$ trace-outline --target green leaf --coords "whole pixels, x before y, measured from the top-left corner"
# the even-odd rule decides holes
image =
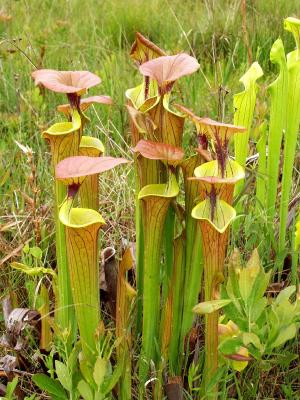
[[[77,387],[80,394],[83,398],[85,400],[93,400],[93,392],[92,390],[86,381],[82,380],[78,383],[78,385]]]
[[[23,248],[23,252],[26,254],[29,254],[30,248],[28,243],[26,243]]]
[[[95,382],[98,387],[100,387],[104,380],[107,370],[107,360],[101,357],[98,357],[95,364],[93,373],[93,377]]]
[[[78,368],[77,359],[78,361],[78,355],[81,349],[81,343],[79,340],[73,347],[68,359],[68,364],[70,371],[71,374],[73,375]]]
[[[259,352],[263,352],[264,348],[262,344],[261,343],[260,339],[256,334],[248,332],[244,332],[242,335],[243,344],[246,346],[247,346],[251,343],[252,344],[258,349],[261,351]]]
[[[55,362],[55,368],[57,376],[60,382],[63,386],[64,388],[70,392],[72,391],[72,378],[66,365],[61,362],[57,360]]]
[[[272,271],[267,272],[266,274],[262,268],[260,272],[257,276],[253,285],[253,287],[247,303],[250,310],[252,308],[254,304],[260,300],[264,295],[268,286],[271,276]]]
[[[241,345],[242,345],[242,341],[241,338],[236,337],[230,338],[226,339],[219,344],[219,351],[225,355],[229,355],[234,354],[238,352]]]
[[[277,365],[275,364],[279,365],[284,368],[288,368],[291,362],[298,359],[300,355],[287,352],[285,350],[284,354],[276,354],[276,359],[275,357],[274,364]]]
[[[104,383],[103,392],[103,393],[106,397],[107,394],[111,392],[118,382],[123,372],[124,368],[124,360],[121,360],[115,367],[113,371],[112,375],[105,385]]]
[[[268,301],[266,297],[263,297],[254,302],[254,303],[251,307],[251,322],[253,322],[257,323],[258,319],[261,317],[262,313],[266,310],[268,303]]]
[[[35,258],[39,260],[43,259],[42,258],[42,251],[39,247],[35,246],[31,248],[30,249],[30,254]]]
[[[80,361],[80,369],[82,374],[84,378],[90,386],[94,388],[95,386],[95,385],[92,372],[92,367],[88,360],[84,359]]]
[[[64,389],[60,382],[43,374],[35,374],[32,378],[33,382],[42,390],[48,393],[49,394],[54,395],[58,398],[64,400],[68,400],[68,398]]]
[[[230,299],[225,299],[223,300],[212,300],[204,302],[202,302],[193,307],[193,312],[199,314],[208,314],[218,310],[224,307],[232,302],[232,300]]]
[[[296,291],[296,286],[294,285],[286,288],[281,291],[276,298],[275,303],[279,305],[281,303],[289,299]]]
[[[6,398],[10,399],[11,398],[12,398],[14,392],[17,386],[18,382],[18,377],[15,377],[12,381],[7,384],[6,394]]]
[[[274,348],[282,345],[287,341],[294,338],[297,332],[296,324],[294,323],[281,330],[275,341],[271,344]]]

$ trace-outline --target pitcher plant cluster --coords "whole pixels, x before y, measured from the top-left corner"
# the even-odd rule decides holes
[[[295,336],[299,325],[299,299],[292,304],[289,298],[297,292],[293,285],[281,297],[290,316],[289,324],[275,326],[268,336],[261,323],[260,314],[250,327],[242,324],[255,305],[255,299],[266,308],[264,315],[282,313],[280,298],[270,305],[264,296],[272,272],[264,272],[257,250],[245,267],[235,250],[228,263],[226,258],[230,236],[242,233],[242,215],[248,178],[247,161],[258,87],[257,81],[263,74],[258,62],[253,63],[241,79],[245,89],[234,96],[234,125],[196,115],[200,110],[190,110],[187,105],[177,104],[178,81],[186,79],[200,68],[196,59],[185,52],[170,56],[138,32],[129,54],[140,75],[140,84],[126,91],[126,108],[128,113],[134,162],[125,167],[134,169],[136,190],[135,209],[136,242],[134,252],[131,247],[120,249],[121,260],[117,269],[115,305],[109,322],[101,310],[99,286],[100,245],[99,232],[106,222],[99,211],[99,174],[128,163],[127,159],[108,156],[99,138],[83,135],[89,120],[86,112],[91,105],[114,105],[109,96],[85,97],[88,90],[102,82],[99,77],[88,71],[35,70],[32,74],[35,84],[54,92],[66,94],[68,102],[56,108],[65,119],[45,129],[41,136],[50,144],[54,187],[54,209],[57,274],[52,274],[55,293],[54,321],[42,325],[42,330],[47,330],[48,345],[65,336],[65,364],[59,361],[55,364],[58,379],[38,375],[34,380],[40,388],[59,398],[94,400],[112,398],[124,400],[139,398],[163,399],[169,385],[177,388],[177,399],[183,399],[183,387],[187,388],[198,398],[218,398],[218,370],[224,363],[240,372],[250,362]],[[269,88],[271,106],[268,132],[265,121],[260,127],[256,147],[259,154],[257,177],[255,184],[257,206],[256,213],[266,210],[269,225],[279,218],[278,246],[275,232],[267,244],[276,252],[276,268],[281,272],[286,249],[287,219],[291,194],[293,165],[300,119],[299,98],[300,54],[299,45],[300,21],[294,18],[286,18],[284,27],[294,35],[297,48],[286,56],[281,38],[272,45],[270,60],[279,67],[279,75]],[[197,390],[187,386],[185,379],[191,365],[196,365],[200,378]],[[195,342],[199,341],[199,320],[205,324],[203,357],[196,351]],[[283,159],[281,196],[278,204],[279,163]],[[295,255],[300,242],[298,221],[296,225]],[[189,147],[183,145],[184,134],[189,136]],[[128,280],[130,274],[136,276],[133,281]],[[49,313],[42,318],[50,321]]]

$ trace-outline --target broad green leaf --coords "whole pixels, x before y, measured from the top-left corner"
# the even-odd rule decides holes
[[[42,258],[42,251],[39,247],[35,246],[31,248],[30,249],[30,254],[35,258],[39,260],[43,259]]]
[[[268,340],[269,342],[274,340],[274,339],[277,334],[278,330],[280,326],[280,321],[277,314],[273,308],[271,308],[268,313],[268,317],[269,331]]]
[[[247,346],[250,344],[252,344],[258,349],[262,352],[263,352],[263,346],[261,343],[260,339],[256,334],[248,332],[244,332],[242,335],[243,344],[246,346]]]
[[[225,355],[228,355],[237,353],[241,345],[243,344],[242,341],[241,337],[229,337],[231,338],[227,338],[220,343],[219,346],[219,351]]]
[[[67,366],[61,362],[57,360],[55,362],[55,370],[58,378],[63,387],[70,392],[72,391],[72,377],[71,377]]]
[[[273,311],[276,313],[280,322],[280,326],[287,325],[294,321],[294,318],[298,317],[297,316],[297,310],[296,303],[292,304],[288,299],[284,299],[279,303],[273,303],[272,306]]]
[[[94,400],[93,393],[92,389],[90,387],[86,381],[82,380],[78,383],[78,385],[77,387],[80,394],[83,398],[85,400]]]
[[[109,394],[113,389],[116,385],[121,377],[124,370],[124,359],[117,363],[117,364],[114,368],[113,372],[111,376],[107,381],[107,383],[104,383],[103,389],[103,393],[105,396]]]
[[[6,397],[7,399],[11,399],[17,386],[18,382],[18,377],[14,377],[14,379],[10,382],[8,382],[6,390]]]
[[[262,297],[262,298],[256,300],[252,303],[251,308],[250,315],[251,317],[251,321],[257,323],[259,318],[261,318],[263,312],[266,311],[267,305],[268,305],[268,301],[266,297]]]
[[[275,81],[269,86],[269,90],[271,97],[270,122],[268,141],[268,155],[267,172],[268,176],[267,189],[267,211],[272,221],[275,214],[275,206],[277,194],[279,169],[279,162],[281,154],[282,135],[286,127],[287,99],[288,91],[288,73],[285,52],[283,43],[281,39],[277,39],[272,46],[270,53],[270,59],[272,63],[278,65],[279,69],[279,74]]]
[[[247,263],[246,267],[249,273],[249,277],[253,280],[256,278],[259,273],[261,269],[261,263],[259,255],[257,248],[255,249],[254,249]]]
[[[71,374],[73,375],[78,368],[78,356],[81,349],[81,345],[80,340],[73,345],[73,347],[68,359],[68,364]]]
[[[246,268],[242,268],[240,272],[239,281],[239,287],[242,298],[247,305],[248,296],[249,298],[252,288],[253,280],[250,280],[250,271]]]
[[[278,295],[275,300],[275,304],[277,304],[279,305],[280,303],[285,301],[289,299],[296,291],[296,287],[294,284],[293,286],[289,286],[282,290]]]
[[[228,270],[228,276],[227,280],[226,289],[227,294],[233,301],[237,309],[241,312],[242,310],[238,300],[241,296],[240,295],[238,280],[239,274],[242,267],[241,259],[241,255],[238,249],[235,248],[229,259],[227,270]]]
[[[43,374],[35,374],[32,378],[33,382],[42,390],[46,392],[51,395],[55,395],[58,398],[64,400],[68,400],[68,398],[64,389],[60,382]]]
[[[80,370],[85,380],[90,386],[91,387],[96,389],[95,383],[93,377],[93,372],[92,374],[93,368],[88,360],[84,359],[82,360],[81,360],[79,364],[80,366]]]
[[[294,338],[297,332],[296,324],[294,323],[286,327],[281,330],[278,335],[274,342],[273,340],[272,346],[275,348],[284,344],[286,341]]]
[[[247,301],[249,307],[251,307],[264,296],[265,293],[270,281],[272,272],[271,269],[269,272],[265,273],[263,269],[261,267],[260,273],[257,275],[253,285],[252,290],[249,297]]]
[[[24,249],[22,249],[25,254],[29,254],[30,248],[28,243],[26,243],[23,248]]]
[[[192,217],[199,220],[204,220],[208,222],[220,233],[224,233],[230,224],[236,217],[236,212],[234,208],[224,201],[216,198],[216,202],[212,205],[210,199],[206,199],[195,206],[192,211]]]
[[[100,387],[102,384],[104,380],[105,376],[107,372],[107,360],[101,357],[98,357],[95,364],[93,373],[93,377],[97,386]]]
[[[246,128],[246,132],[240,135],[235,135],[234,139],[235,149],[235,160],[243,167],[245,167],[246,159],[248,151],[248,145],[254,110],[256,101],[257,87],[256,81],[264,74],[258,62],[254,62],[245,74],[241,77],[240,81],[244,86],[244,91],[234,95],[233,105],[235,110],[234,117],[234,125],[242,126]],[[243,185],[238,183],[235,191],[239,193]]]
[[[259,255],[257,249],[255,249],[252,254],[245,268],[240,269],[239,283],[239,287],[241,295],[246,304],[248,303],[248,299],[252,291],[254,283],[257,277],[260,272],[263,277],[264,273],[261,268]]]
[[[225,299],[221,300],[213,300],[202,302],[193,307],[193,312],[199,314],[209,314],[222,308],[226,306],[232,302],[232,300],[228,299]]]

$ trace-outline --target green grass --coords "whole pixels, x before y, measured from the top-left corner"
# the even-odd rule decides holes
[[[33,148],[40,190],[37,203],[37,214],[42,224],[42,243],[46,262],[52,265],[54,254],[54,241],[50,207],[52,203],[51,174],[48,167],[50,155],[40,133],[42,129],[61,118],[55,111],[56,106],[66,100],[63,96],[46,92],[43,98],[34,87],[30,74],[34,67],[73,70],[87,69],[102,77],[102,84],[91,90],[91,94],[107,94],[113,98],[115,104],[110,110],[105,106],[96,106],[88,112],[91,119],[89,133],[98,137],[105,143],[108,153],[112,155],[126,155],[131,158],[129,129],[125,107],[125,90],[139,83],[140,78],[128,56],[135,31],[141,32],[170,54],[183,51],[195,54],[201,65],[200,70],[192,76],[181,80],[176,91],[178,101],[193,109],[197,115],[218,118],[219,86],[226,88],[230,92],[223,98],[225,121],[233,121],[232,96],[242,88],[238,81],[247,68],[247,49],[245,48],[239,0],[150,0],[72,0],[68,1],[38,0],[1,0],[2,13],[13,16],[8,22],[0,21],[0,238],[0,260],[21,244],[33,237],[32,211],[22,192],[32,197],[32,188],[28,179],[31,172],[26,157],[15,144],[15,140]],[[247,24],[249,39],[254,61],[258,60],[267,76],[259,81],[264,88],[274,77],[274,67],[269,61],[269,53],[272,43],[281,35],[288,53],[293,47],[292,36],[283,31],[283,19],[288,16],[299,16],[299,0],[247,0]],[[134,188],[131,168],[125,168],[121,175],[111,172],[101,182],[100,209],[108,225],[102,235],[106,245],[118,244],[121,238],[134,240]],[[300,395],[296,367],[284,366],[275,371],[264,371],[261,365],[255,364],[234,381],[233,376],[225,398],[262,399],[284,398],[293,399]],[[271,229],[262,210],[261,219],[254,221],[247,218],[245,253],[251,252],[254,246],[263,246],[264,235]],[[0,288],[5,294],[8,287],[22,294],[19,277],[0,265]],[[266,101],[262,92],[258,94],[259,104],[263,106]],[[297,353],[297,343],[289,346],[286,351]],[[275,378],[280,391],[274,391],[272,384]],[[187,128],[184,143],[190,141]]]

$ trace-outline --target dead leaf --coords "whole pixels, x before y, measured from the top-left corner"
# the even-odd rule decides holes
[[[179,376],[173,376],[175,377],[170,377],[168,378],[168,382],[165,386],[166,394],[168,399],[171,400],[183,400],[183,389],[182,378]]]
[[[0,12],[0,22],[9,22],[12,18],[12,16],[7,14],[2,10]]]
[[[17,366],[17,357],[9,355],[6,355],[0,358],[0,368],[4,370],[6,372],[10,372],[16,368]]]
[[[108,247],[103,250],[101,254],[102,262],[102,270],[104,270],[107,290],[109,297],[109,305],[112,317],[115,319],[116,315],[116,305],[117,287],[118,265],[115,256],[116,252],[113,247]]]

